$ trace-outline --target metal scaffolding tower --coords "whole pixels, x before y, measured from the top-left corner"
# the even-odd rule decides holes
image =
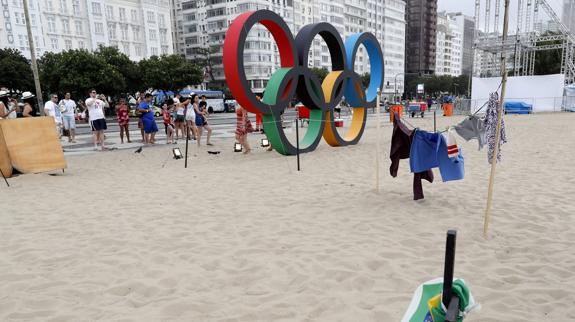
[[[484,31],[476,30],[475,47],[475,57],[480,57],[479,61],[481,65],[474,68],[483,74],[495,76],[501,74],[498,62],[504,50],[509,58],[508,71],[516,75],[534,75],[535,55],[537,51],[556,50],[561,50],[562,54],[561,67],[561,73],[565,75],[565,83],[570,84],[575,82],[575,37],[561,21],[546,0],[517,0],[518,5],[516,34],[509,36],[504,45],[499,32],[500,0],[495,0],[495,9],[493,13],[490,0],[475,0],[475,12],[476,28],[479,28],[479,23],[482,19],[485,24]],[[540,8],[558,28],[558,34],[543,34],[536,26],[540,24],[539,17]],[[482,1],[486,4],[483,14],[480,9]]]

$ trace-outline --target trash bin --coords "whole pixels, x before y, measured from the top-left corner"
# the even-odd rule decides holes
[[[453,114],[453,103],[444,103],[443,107],[444,111],[444,116],[452,116]]]
[[[391,105],[389,110],[390,112],[390,122],[393,122],[394,120],[394,112],[398,114],[401,119],[403,112],[403,105],[399,104],[393,104],[395,105]]]

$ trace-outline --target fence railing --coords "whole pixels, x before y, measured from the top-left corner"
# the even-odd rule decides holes
[[[516,98],[512,97],[504,99],[507,102],[522,102],[531,105],[533,113],[548,112],[575,112],[575,96],[565,96],[561,97],[538,97]],[[480,109],[489,100],[486,98],[484,99],[459,99],[454,101],[454,113],[459,114],[466,114],[473,113]],[[478,113],[484,113],[485,107],[484,109]]]

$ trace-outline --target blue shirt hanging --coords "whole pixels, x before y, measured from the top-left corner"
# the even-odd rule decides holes
[[[422,172],[433,168],[438,167],[442,177],[442,181],[447,182],[445,181],[459,180],[464,178],[464,159],[461,149],[459,149],[459,155],[453,158],[449,158],[447,151],[447,143],[445,138],[442,134],[417,130],[413,137],[410,153],[410,170],[414,173]]]

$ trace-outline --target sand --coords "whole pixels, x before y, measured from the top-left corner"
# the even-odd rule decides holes
[[[425,200],[413,202],[408,161],[402,161],[398,178],[388,176],[391,126],[385,122],[381,130],[381,189],[375,192],[376,124],[372,121],[359,145],[336,149],[322,143],[316,151],[301,156],[302,172],[296,170],[296,159],[258,149],[250,156],[231,152],[233,138],[215,141],[219,155],[209,155],[202,149],[185,170],[182,160],[171,160],[171,146],[147,148],[139,155],[128,149],[67,157],[69,168],[63,173],[24,175],[10,179],[12,187],[0,186],[0,321],[400,321],[418,284],[442,275],[446,230],[458,229],[455,274],[467,281],[482,309],[470,315],[466,321],[575,321],[575,200],[574,195],[575,113],[506,116],[508,143],[503,146],[503,161],[497,168],[492,220],[487,240],[482,235],[489,171],[485,149],[477,152],[477,142],[458,140],[465,153],[466,177],[463,181],[442,183],[436,169],[437,182],[424,184]],[[409,120],[423,129],[432,129],[432,118]],[[439,128],[456,123],[462,117],[438,118]]]

